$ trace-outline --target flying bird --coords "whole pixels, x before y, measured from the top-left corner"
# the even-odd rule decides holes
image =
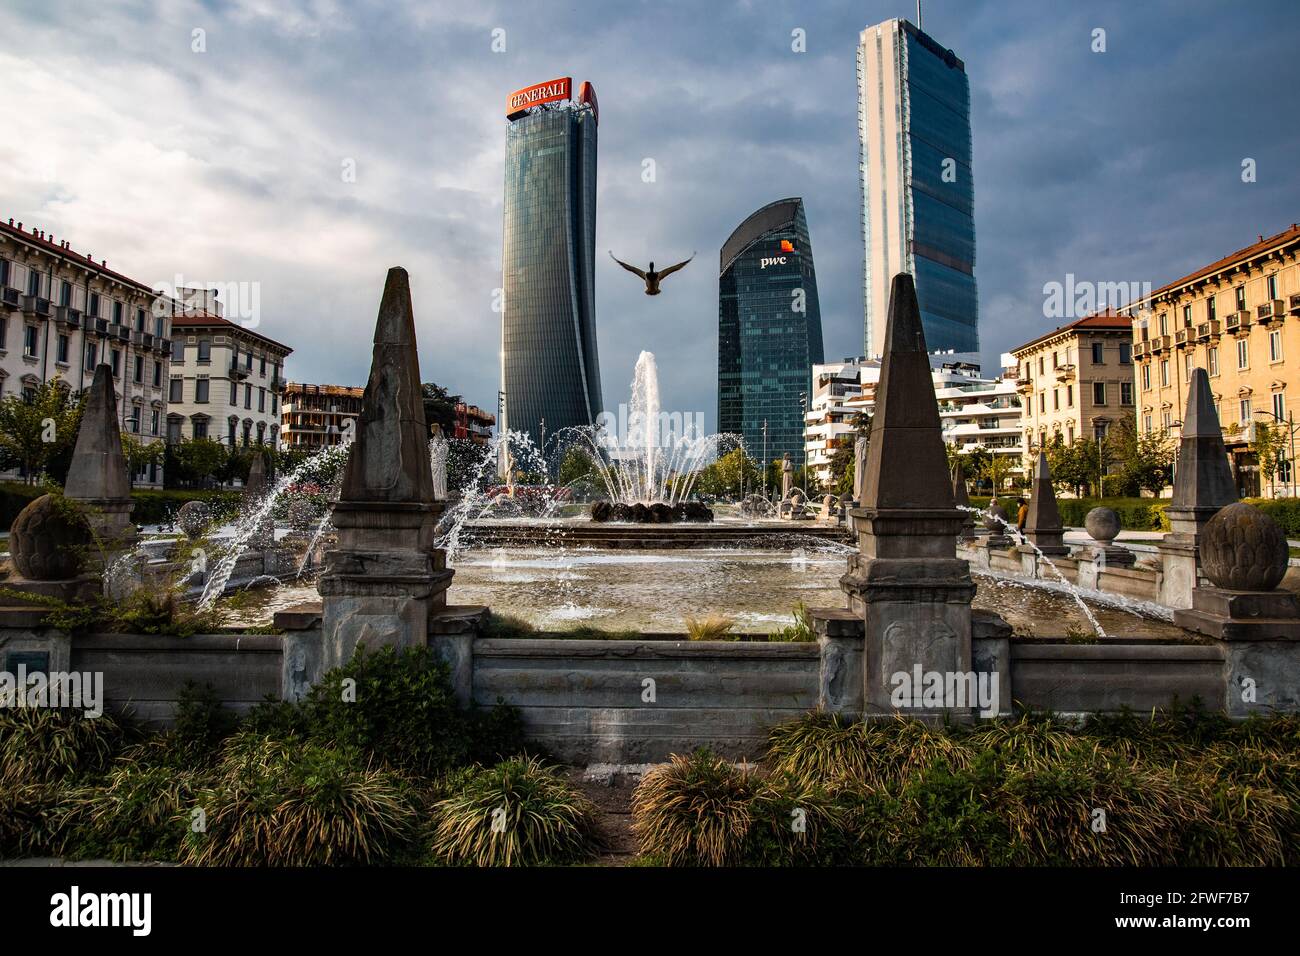
[[[649,264],[648,270],[643,270],[613,257],[612,250],[608,252],[613,260],[625,269],[643,279],[646,285],[645,294],[650,295],[660,295],[660,282],[669,275],[681,269],[693,259],[696,253],[686,260],[670,266],[662,270],[656,271],[653,260]]]

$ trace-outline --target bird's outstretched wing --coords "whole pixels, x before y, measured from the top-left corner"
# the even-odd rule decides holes
[[[661,280],[667,276],[681,269],[695,257],[696,253],[694,253],[688,259],[660,270],[659,276]]]
[[[613,256],[612,251],[608,251],[612,259],[626,270],[635,274],[644,280],[646,277],[646,273],[642,270],[634,266],[620,260]]]

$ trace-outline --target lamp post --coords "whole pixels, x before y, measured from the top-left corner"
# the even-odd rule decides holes
[[[1289,434],[1290,456],[1287,463],[1292,491],[1291,497],[1296,497],[1295,450],[1295,438],[1297,430],[1300,430],[1300,426],[1296,426],[1294,422],[1293,413],[1289,412],[1285,420],[1275,412],[1268,410],[1258,410],[1253,414],[1260,415],[1268,415],[1281,424],[1286,426]]]
[[[766,499],[768,496],[768,485],[767,481],[768,461],[768,420],[764,418],[762,427],[763,441],[763,459],[762,463],[763,471],[763,494]]]

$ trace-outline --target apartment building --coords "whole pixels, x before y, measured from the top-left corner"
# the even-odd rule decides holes
[[[1014,370],[998,379],[981,379],[979,366],[954,360],[950,351],[931,354],[932,378],[945,441],[958,447],[965,454],[980,446],[1014,461],[1005,472],[1009,479],[1021,472],[1023,452],[1021,441],[1020,404]],[[859,414],[874,414],[874,394],[880,378],[880,361],[859,357],[812,366],[813,394],[805,424],[806,461],[811,472],[822,485],[831,481],[831,461],[837,450],[854,446]]]
[[[148,444],[162,439],[166,412],[170,354],[171,316],[158,306],[159,296],[147,285],[109,268],[105,259],[72,249],[70,241],[11,220],[0,224],[0,396],[28,392],[48,381],[61,381],[76,393],[89,386],[98,363],[109,364],[112,370],[122,431]],[[138,485],[161,486],[163,477],[161,465],[146,465],[133,478]]]
[[[476,445],[485,445],[491,441],[497,417],[475,405],[460,402],[455,405],[455,423],[452,437],[467,440]]]
[[[289,382],[284,387],[281,408],[281,441],[285,447],[309,450],[341,444],[360,416],[365,388],[336,385],[323,385]]]
[[[166,421],[166,440],[171,444],[190,438],[210,438],[228,446],[260,444],[280,447],[282,393],[285,383],[283,365],[292,348],[249,328],[224,318],[214,295],[203,296],[203,290],[180,290],[181,294],[167,300],[173,330]]]
[[[1020,424],[1026,468],[1031,464],[1041,448],[1057,434],[1070,444],[1079,437],[1102,438],[1121,417],[1136,413],[1132,323],[1126,316],[1108,310],[1061,326],[1010,351],[1018,369],[1017,388],[1021,396]]]
[[[1225,442],[1241,496],[1255,496],[1262,492],[1257,456],[1251,447],[1258,421],[1268,421],[1290,432],[1300,412],[1300,225],[1293,224],[1289,229],[1256,242],[1168,284],[1123,310],[1130,319],[1139,400],[1138,427],[1144,434],[1166,430],[1178,437],[1191,369],[1199,367],[1207,371]],[[1273,481],[1279,492],[1294,493],[1291,442],[1287,440],[1286,457]]]

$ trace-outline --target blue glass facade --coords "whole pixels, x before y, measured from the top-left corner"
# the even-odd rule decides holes
[[[876,130],[863,129],[862,184],[865,243],[865,334],[867,354],[878,354],[891,274],[903,268],[914,276],[927,344],[931,350],[979,352],[978,322],[969,81],[961,61],[907,21],[897,20],[866,30],[860,55],[860,124],[877,126]],[[891,246],[873,251],[873,242]]]
[[[602,406],[594,310],[597,127],[595,113],[588,107],[567,106],[533,111],[508,124],[505,175],[503,270],[504,303],[501,342],[502,388],[505,394],[503,427],[527,433],[540,447],[543,427],[548,438],[564,427],[593,424]]]
[[[823,362],[823,345],[814,261],[802,199],[792,198],[772,203],[751,215],[724,244],[720,257],[718,414],[719,432],[741,434],[752,458],[761,459],[764,445],[763,426],[767,422],[767,457],[770,462],[788,452],[796,464],[803,464],[804,426],[801,396],[811,396],[811,365]]]

